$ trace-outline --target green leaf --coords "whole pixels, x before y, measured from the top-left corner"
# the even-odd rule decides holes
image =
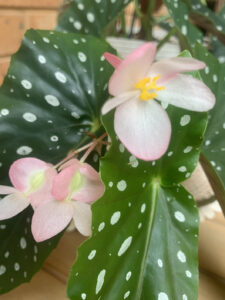
[[[65,11],[59,18],[57,28],[57,30],[96,35],[97,36],[102,36],[103,31],[110,22],[117,16],[119,12],[123,10],[125,7],[132,0],[71,0],[69,7]]]
[[[182,1],[176,1],[164,0],[164,4],[165,4],[174,22],[179,36],[182,42],[184,48],[185,48],[189,49],[189,45],[193,46],[198,40],[200,43],[203,37],[202,32],[193,25],[189,20],[189,9],[187,5]]]
[[[83,131],[95,132],[100,127],[100,110],[103,103],[108,98],[107,83],[112,72],[112,67],[104,61],[102,54],[106,51],[114,52],[108,44],[93,37],[74,34],[66,34],[55,32],[30,30],[26,34],[19,52],[13,56],[11,64],[3,85],[0,90],[0,180],[0,184],[9,183],[8,170],[11,163],[15,160],[29,155],[53,163],[59,162],[70,150],[75,148],[87,138]],[[51,241],[40,244],[35,243],[30,231],[30,222],[32,215],[32,209],[27,209],[26,211],[7,221],[0,222],[0,293],[6,292],[21,283],[29,280],[39,268],[56,244],[59,238],[57,237]]]
[[[109,151],[101,163],[101,176],[106,188],[104,196],[92,206],[93,216],[93,236],[78,249],[78,258],[71,271],[68,286],[68,295],[70,299],[136,299],[156,299],[160,300],[197,299],[198,281],[198,265],[197,261],[198,243],[198,212],[192,197],[178,183],[186,177],[187,171],[191,173],[198,160],[199,150],[206,125],[207,114],[192,113],[185,111],[185,118],[183,110],[170,106],[167,111],[172,122],[173,133],[170,148],[164,157],[155,162],[145,162],[137,159],[129,153],[118,140],[113,130],[113,111],[104,117],[104,124],[111,139],[112,143]],[[87,276],[87,270],[91,270],[91,276]],[[182,54],[189,57],[188,53]]]
[[[190,5],[190,9],[194,15],[198,18],[202,18],[201,21],[201,22],[210,23],[205,26],[213,26],[215,31],[219,31],[217,32],[225,37],[225,19],[223,15],[214,13],[211,9],[209,9],[207,5],[203,5],[200,0],[182,0]]]
[[[216,58],[211,54],[203,47],[200,45],[195,46],[195,56],[206,63],[206,67],[204,71],[201,71],[201,75],[205,83],[212,91],[216,97],[216,104],[214,108],[209,113],[209,120],[207,129],[205,135],[205,141],[202,147],[202,151],[205,157],[210,162],[212,167],[209,175],[215,177],[213,178],[219,177],[223,184],[223,190],[225,187],[225,162],[224,158],[225,144],[225,124],[224,120],[225,110],[224,98],[225,94],[225,64],[220,64]],[[220,194],[219,201],[221,198],[221,194],[223,199],[220,203],[225,212],[225,190],[219,192]],[[219,181],[216,187],[219,188]]]

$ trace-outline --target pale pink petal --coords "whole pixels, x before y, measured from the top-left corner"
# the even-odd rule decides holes
[[[137,90],[135,91],[131,91],[126,93],[122,93],[122,94],[115,97],[111,99],[110,99],[103,105],[102,110],[102,114],[104,115],[106,114],[113,109],[123,103],[127,101],[132,99],[132,98],[137,96],[140,92]]]
[[[66,199],[70,191],[69,192],[70,185],[72,178],[75,174],[75,172],[79,170],[80,163],[78,164],[73,164],[70,166],[64,169],[53,179],[52,192],[53,197],[58,200],[62,200]]]
[[[45,240],[49,239],[54,236],[61,232],[70,222],[74,214],[74,204],[55,200],[50,202],[42,204],[43,205],[38,206],[33,215],[31,227],[32,233],[34,238],[37,242],[41,242]]]
[[[70,159],[70,160],[61,165],[59,169],[61,170],[73,165],[78,165],[79,167],[80,163],[79,160],[75,159]]]
[[[18,214],[22,211],[29,206],[30,202],[28,200],[22,193],[17,192],[6,196],[0,200],[0,220],[8,219],[13,217]]]
[[[80,173],[86,177],[86,178],[90,180],[95,180],[93,181],[98,180],[96,181],[100,180],[100,176],[98,172],[90,165],[87,163],[81,163],[80,166]]]
[[[196,79],[189,75],[180,75],[175,78],[167,83],[164,90],[157,92],[157,100],[164,101],[175,106],[193,111],[197,111],[201,112],[210,110],[214,106],[215,102],[215,96],[211,91],[204,83],[197,79]]]
[[[136,83],[137,83],[146,76],[150,69],[152,63],[154,59],[156,50],[156,46],[152,43],[146,43],[135,50],[124,59],[120,64],[115,71],[110,79],[109,84],[109,93],[114,96],[117,96],[125,92],[133,90]]]
[[[9,172],[9,176],[12,183],[16,189],[22,192],[26,192],[29,188],[29,184],[30,176],[36,172],[38,171],[45,170],[48,168],[48,164],[41,160],[35,158],[29,157],[25,158],[24,158],[16,160],[10,167]]]
[[[176,77],[177,74],[185,72],[203,69],[205,67],[205,63],[202,62],[193,58],[175,57],[174,58],[164,59],[152,64],[151,68],[149,72],[149,75],[151,78],[159,75],[161,76],[160,78],[157,82],[158,84],[162,84],[167,82],[175,77]]]
[[[77,229],[82,235],[86,236],[90,236],[91,234],[91,230],[92,214],[90,205],[88,204],[77,202],[75,202],[74,218],[74,222]]]
[[[93,202],[97,200],[103,195],[104,191],[104,187],[103,183],[99,180],[85,180],[84,182],[84,186],[78,191],[74,193],[73,192],[72,199],[76,200],[80,202],[89,203]]]
[[[54,178],[57,176],[57,172],[53,167],[49,168],[45,171],[45,179],[43,185],[37,190],[29,195],[29,199],[33,208],[34,209],[39,205],[45,202],[51,201],[54,198],[51,192]]]
[[[120,58],[110,53],[106,52],[104,54],[105,59],[116,69],[120,64],[122,61]]]
[[[148,161],[160,158],[166,151],[169,144],[171,133],[171,124],[168,116],[165,110],[154,100],[144,101],[136,99],[125,103],[116,108],[114,123],[115,131],[121,141],[132,154],[140,159]]]
[[[0,195],[11,194],[16,192],[18,191],[14,188],[13,187],[0,185]]]

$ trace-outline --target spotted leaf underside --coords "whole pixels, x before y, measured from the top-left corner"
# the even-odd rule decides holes
[[[197,260],[198,244],[198,212],[192,196],[186,192],[179,183],[189,176],[198,162],[199,150],[202,141],[207,119],[207,114],[192,113],[168,105],[167,110],[172,122],[173,131],[170,146],[164,157],[155,162],[145,162],[137,159],[128,152],[119,141],[115,135],[113,127],[114,111],[103,117],[105,127],[111,138],[112,142],[109,152],[101,162],[101,176],[106,188],[105,195],[92,206],[93,216],[93,236],[78,249],[78,258],[71,271],[68,286],[68,298],[73,299],[105,299],[109,300],[120,299],[155,299],[160,300],[197,299],[198,281],[198,264]],[[87,275],[87,270],[91,270],[91,276]],[[188,57],[188,52],[182,54]]]
[[[122,11],[131,0],[71,0],[68,7],[60,16],[58,21],[57,30],[88,34],[91,34],[97,36],[102,36],[105,29],[110,22],[117,16],[120,11]]]
[[[70,150],[75,148],[87,138],[83,131],[94,131],[99,128],[101,106],[108,97],[107,83],[113,71],[111,66],[104,61],[103,55],[104,51],[114,51],[108,44],[95,38],[76,34],[66,34],[55,32],[30,30],[26,34],[19,52],[13,56],[8,73],[0,90],[0,180],[0,184],[8,184],[8,170],[10,165],[14,160],[27,156],[34,156],[54,164],[64,157]],[[23,282],[30,280],[33,274],[39,270],[43,262],[56,245],[60,237],[38,244],[34,241],[30,231],[30,224],[33,210],[29,208],[17,216],[9,220],[0,222],[0,293],[6,292]]]

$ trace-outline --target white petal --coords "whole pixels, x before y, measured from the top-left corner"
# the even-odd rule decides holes
[[[0,220],[8,219],[18,214],[22,211],[27,207],[28,207],[30,203],[25,196],[21,193],[17,192],[7,196],[0,200]]]
[[[108,113],[110,111],[121,104],[137,96],[140,92],[136,91],[132,91],[130,92],[124,93],[120,94],[120,95],[108,100],[103,106],[102,109],[102,114],[104,115]]]
[[[18,191],[14,188],[13,187],[0,185],[0,195],[11,194],[16,192]]]
[[[175,106],[179,107],[193,111],[197,111],[201,112],[210,110],[214,106],[215,102],[215,97],[211,91],[204,83],[197,79],[196,79],[189,75],[179,75],[175,78],[167,83],[165,86],[165,90],[159,91],[157,93],[157,100],[164,101]]]
[[[90,236],[91,234],[91,229],[92,215],[91,208],[89,204],[83,203],[76,201],[75,203],[74,222],[77,229],[82,235],[86,236]]]
[[[114,124],[115,130],[120,140],[133,155],[139,158],[147,161],[150,160],[154,160],[159,158],[166,152],[170,140],[171,130],[171,126],[169,118],[165,110],[154,100],[144,101],[133,99],[119,106],[116,110]]]
[[[72,203],[64,201],[53,200],[53,201],[48,202],[40,205],[35,209],[32,220],[31,228],[34,239],[38,242],[41,242],[45,240],[49,239],[54,236],[61,232],[70,222],[73,216],[74,212],[74,206]]]
[[[176,57],[172,58],[161,60],[153,64],[152,65],[149,74],[150,78],[159,75],[162,77],[158,80],[159,85],[170,80],[176,76],[180,73],[196,70],[202,69],[205,67],[205,63],[202,62],[193,58],[183,57]]]

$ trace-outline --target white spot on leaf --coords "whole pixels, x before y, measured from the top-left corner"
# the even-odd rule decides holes
[[[3,265],[1,265],[0,268],[0,276],[4,274],[6,271],[6,267]]]
[[[101,290],[104,283],[105,273],[106,275],[106,271],[104,268],[99,274],[97,279],[96,290],[96,294],[98,294],[100,290]]]
[[[21,83],[24,88],[29,90],[30,89],[32,88],[32,85],[30,81],[26,80],[22,80]]]
[[[25,249],[27,247],[27,243],[25,238],[23,236],[20,240],[20,245],[21,249]]]
[[[89,12],[88,14],[87,12],[87,20],[91,23],[93,23],[95,21],[95,17],[93,13]]]
[[[186,258],[185,254],[181,251],[178,251],[177,254],[177,258],[178,258],[180,262],[185,263],[186,262]]]
[[[118,252],[118,256],[122,256],[128,249],[130,246],[132,242],[132,236],[131,236],[127,238],[122,244]]]
[[[46,100],[49,105],[50,103],[50,105],[55,107],[60,105],[60,102],[59,101],[55,96],[51,95],[47,95],[45,96],[45,100]]]
[[[182,116],[180,120],[180,124],[181,126],[185,126],[189,124],[191,119],[190,115],[185,115],[183,116]]]
[[[117,188],[119,191],[123,191],[127,188],[127,184],[125,180],[122,180],[117,183]]]
[[[56,73],[55,71],[55,75],[56,79],[62,83],[66,83],[67,81],[67,79],[65,75],[61,72],[57,71]]]
[[[176,219],[180,222],[184,222],[186,220],[184,214],[179,211],[176,211],[174,215]]]
[[[36,115],[35,115],[32,113],[27,112],[23,114],[23,118],[28,122],[35,122],[37,119]]]
[[[18,148],[16,152],[18,153],[16,154],[22,155],[26,155],[30,154],[33,150],[31,147],[27,146],[22,146]]]
[[[88,256],[88,259],[91,260],[95,257],[96,253],[96,250],[92,250]]]
[[[112,216],[110,221],[111,225],[112,225],[116,224],[119,220],[121,216],[121,212],[119,211],[115,212]]]
[[[161,291],[158,295],[158,300],[169,300],[168,295],[166,293],[162,292]]]
[[[38,58],[38,59],[41,64],[45,64],[46,63],[46,59],[43,55],[39,55]]]

